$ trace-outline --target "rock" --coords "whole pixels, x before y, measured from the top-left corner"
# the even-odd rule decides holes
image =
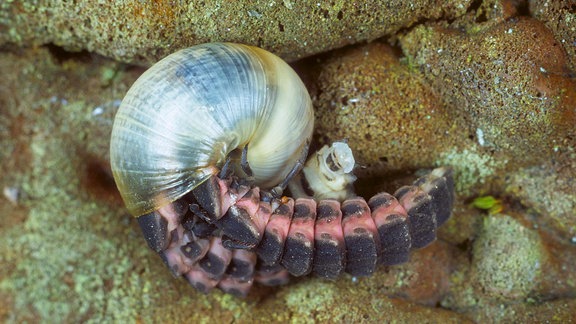
[[[566,242],[576,242],[576,153],[567,151],[558,158],[551,162],[543,165],[520,169],[510,174],[506,189],[506,193],[518,200],[527,208],[532,209],[539,215],[535,220],[540,226],[553,230]]]
[[[436,1],[432,0],[406,1],[394,1],[384,5],[379,3],[338,1],[328,2],[311,1],[301,2],[290,0],[261,2],[245,1],[218,1],[212,0],[196,2],[176,1],[143,1],[135,0],[119,2],[84,2],[76,4],[50,0],[32,1],[2,1],[0,9],[0,45],[32,46],[52,43],[71,51],[85,50],[107,56],[123,62],[153,62],[179,49],[200,43],[219,41],[231,41],[260,46],[278,54],[289,61],[360,41],[373,39],[394,33],[421,20],[445,18],[452,19],[464,13],[471,0]]]
[[[554,33],[556,41],[565,50],[568,55],[568,60],[573,71],[576,70],[576,28],[573,27],[576,25],[576,14],[574,10],[574,1],[570,0],[537,1],[531,0],[528,1],[530,13],[537,19],[541,21]]]
[[[516,321],[528,318],[537,322],[550,318],[552,314],[559,319],[572,318],[574,312],[570,308],[574,303],[573,294],[576,284],[576,275],[573,270],[576,266],[576,249],[574,245],[562,240],[552,233],[535,225],[531,228],[525,214],[510,212],[481,217],[480,229],[467,254],[457,255],[453,263],[455,267],[450,279],[451,287],[449,291],[441,302],[443,306],[465,314],[476,322],[497,321]]]
[[[441,24],[426,26],[420,25],[400,38],[401,46],[409,61],[419,69],[451,114],[457,115],[465,121],[465,131],[479,146],[468,151],[480,150],[485,157],[495,159],[502,169],[502,163],[511,169],[542,162],[554,154],[554,147],[568,138],[574,138],[576,84],[569,73],[567,57],[554,38],[553,34],[539,21],[529,18],[514,18],[498,24],[489,24],[484,28],[480,25],[466,34]],[[565,145],[575,145],[573,140]]]
[[[455,146],[459,140],[455,133],[458,126],[440,102],[433,91],[418,74],[411,71],[409,66],[401,63],[391,47],[380,43],[371,44],[335,51],[315,61],[320,70],[309,72],[308,83],[313,84],[311,92],[316,110],[316,131],[321,143],[329,143],[335,140],[347,139],[354,151],[356,162],[362,167],[357,171],[360,177],[366,174],[381,175],[387,172],[428,167],[443,154]]]
[[[546,264],[544,247],[539,235],[534,231],[525,227],[508,215],[494,215],[485,218],[480,232],[473,246],[473,252],[471,276],[475,290],[478,294],[484,294],[491,299],[498,299],[506,301],[525,299],[537,287],[542,276],[542,269]]]

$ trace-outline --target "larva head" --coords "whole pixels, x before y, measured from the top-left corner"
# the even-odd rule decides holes
[[[352,185],[356,178],[352,173],[355,164],[355,160],[351,150],[347,143],[341,142],[335,142],[330,146],[326,145],[310,158],[304,167],[303,172],[309,187],[313,191],[315,199],[335,199],[341,201],[354,195],[352,189]]]
[[[111,166],[116,183],[129,210],[135,216],[146,214],[178,199],[218,172],[231,152],[248,146],[247,159],[257,185],[271,189],[283,180],[307,151],[313,128],[313,110],[307,90],[295,72],[280,58],[259,48],[231,43],[211,43],[196,46],[176,52],[155,64],[136,81],[123,100],[115,119],[112,134],[110,152]]]

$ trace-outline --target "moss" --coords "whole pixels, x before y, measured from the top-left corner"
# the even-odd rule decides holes
[[[535,232],[525,227],[508,215],[499,214],[492,216],[487,216],[484,220],[482,229],[474,245],[472,266],[473,270],[473,279],[477,284],[477,291],[494,298],[506,300],[517,300],[527,298],[532,291],[538,284],[542,271],[542,266],[546,263],[544,250],[539,235]]]
[[[317,281],[312,281],[305,285],[299,285],[294,289],[290,290],[286,296],[286,305],[292,314],[291,322],[296,323],[312,323],[318,321],[334,321],[342,318],[343,314],[337,309],[332,309],[337,312],[329,312],[335,301],[334,291],[330,284]],[[339,309],[344,310],[345,308]]]
[[[468,149],[458,150],[454,149],[450,151],[443,153],[436,162],[437,165],[450,165],[454,167],[455,171],[454,175],[456,190],[461,195],[466,196],[472,194],[471,189],[475,188],[478,184],[482,184],[485,182],[506,164],[506,161],[498,161],[488,155],[480,153],[474,145]]]

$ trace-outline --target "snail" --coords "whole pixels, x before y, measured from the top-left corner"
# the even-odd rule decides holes
[[[158,253],[175,276],[183,276],[198,290],[206,292],[215,287],[236,295],[246,295],[254,281],[270,285],[284,284],[291,275],[299,276],[311,273],[333,280],[344,271],[358,277],[372,274],[378,264],[391,265],[407,261],[411,249],[424,247],[436,239],[436,229],[450,216],[454,195],[451,168],[438,168],[409,186],[400,189],[394,194],[380,193],[368,200],[356,196],[353,191],[355,161],[350,147],[344,142],[336,142],[314,153],[306,163],[313,130],[314,118],[310,96],[297,74],[280,58],[260,48],[232,43],[208,43],[181,50],[161,60],[145,72],[128,91],[116,115],[111,138],[110,159],[114,179],[129,212],[136,217],[149,247]],[[294,197],[282,196],[287,187]]]

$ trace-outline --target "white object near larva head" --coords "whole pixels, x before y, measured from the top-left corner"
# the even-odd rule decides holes
[[[135,216],[146,214],[180,198],[212,176],[217,174],[233,151],[248,148],[246,158],[256,185],[266,188],[277,186],[305,159],[313,128],[313,112],[309,94],[297,74],[280,58],[260,48],[230,43],[211,43],[196,46],[176,52],[155,64],[138,79],[124,98],[116,116],[112,133],[110,155],[112,169],[115,180],[128,209]]]
[[[303,169],[303,175],[307,183],[307,187],[311,190],[314,198],[318,200],[325,199],[335,199],[341,201],[351,197],[355,196],[352,186],[356,178],[352,172],[355,165],[355,160],[351,149],[346,142],[334,142],[330,146],[326,145],[322,147],[319,151],[311,155]],[[298,197],[306,196],[301,179],[297,177],[290,185],[290,189],[293,194]]]

